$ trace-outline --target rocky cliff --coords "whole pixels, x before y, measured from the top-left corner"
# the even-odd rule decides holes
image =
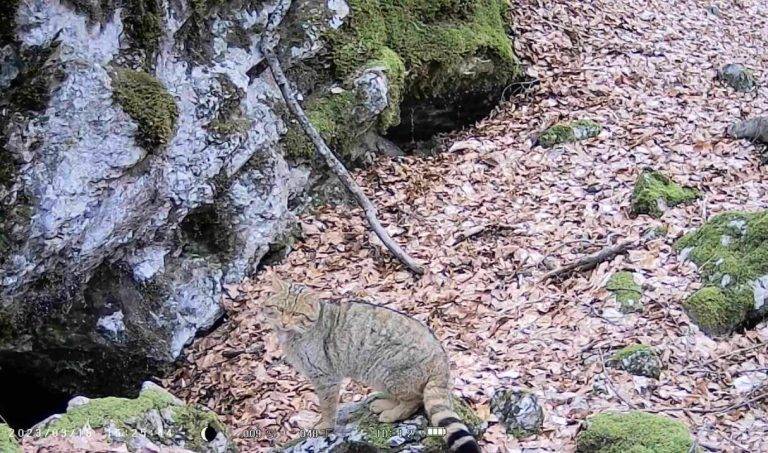
[[[315,169],[310,147],[290,118],[258,48],[261,32],[274,3],[256,0],[10,0],[0,5],[0,293],[0,380],[23,379],[64,395],[83,393],[93,396],[129,393],[140,380],[173,362],[196,334],[211,327],[223,314],[219,302],[225,290],[251,273],[285,231]],[[506,31],[506,2],[502,0],[380,1],[304,0],[295,2],[282,28],[281,60],[300,93],[312,121],[347,162],[371,162],[388,130],[391,138],[413,138],[452,128],[487,111],[520,74]]]

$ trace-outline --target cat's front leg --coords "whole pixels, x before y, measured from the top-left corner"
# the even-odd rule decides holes
[[[334,430],[336,422],[336,418],[338,405],[338,401],[341,384],[340,380],[332,379],[334,380],[319,380],[314,382],[314,386],[319,400],[319,404],[321,412],[321,420],[315,425],[314,429],[319,430]]]

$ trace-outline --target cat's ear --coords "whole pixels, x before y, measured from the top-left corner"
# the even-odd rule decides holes
[[[289,292],[290,288],[290,283],[286,281],[279,278],[276,273],[272,273],[270,277],[272,286],[274,291],[278,294],[283,294]]]

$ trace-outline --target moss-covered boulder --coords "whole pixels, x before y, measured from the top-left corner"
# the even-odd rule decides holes
[[[561,123],[551,126],[540,135],[538,139],[538,144],[547,148],[555,146],[560,144],[584,140],[598,136],[602,130],[602,126],[594,121],[586,119],[582,119],[566,123]]]
[[[754,90],[757,86],[757,78],[752,70],[747,68],[740,64],[728,64],[719,69],[717,75],[717,79],[733,88],[735,90],[741,92],[749,92]]]
[[[13,430],[6,424],[0,423],[0,452],[7,453],[21,453],[22,450],[20,446]]]
[[[139,129],[137,139],[143,146],[150,150],[166,145],[173,137],[179,112],[175,101],[160,81],[146,72],[126,69],[118,69],[113,76],[113,97],[126,113],[134,119],[138,124]]]
[[[583,453],[689,453],[693,445],[692,437],[684,424],[669,417],[635,411],[627,413],[603,413],[590,417],[586,420],[584,428],[577,437],[577,451]]]
[[[658,379],[660,376],[662,364],[658,356],[652,348],[646,345],[640,344],[636,344],[621,349],[614,353],[612,357],[607,361],[607,365],[627,372],[634,375]]]
[[[477,118],[470,113],[481,103],[479,115],[486,113],[499,99],[504,88],[521,77],[521,70],[508,35],[508,3],[504,0],[442,1],[420,0],[350,0],[350,16],[341,27],[326,33],[330,62],[334,76],[343,84],[317,90],[305,101],[305,109],[313,123],[332,147],[346,157],[365,133],[372,130],[383,133],[403,122],[402,131],[391,131],[396,136],[421,139],[434,133],[454,128],[461,122],[466,123]],[[367,83],[360,76],[361,72],[376,70],[386,75],[385,109],[374,118],[359,120],[360,106],[370,88],[361,89],[360,85]],[[298,130],[290,131],[285,144],[290,155],[303,156],[311,151]]]
[[[496,392],[491,401],[491,410],[506,427],[506,432],[518,438],[526,437],[532,435],[538,434],[541,430],[544,420],[544,413],[536,395],[529,391],[520,389],[509,389]]]
[[[768,311],[768,218],[768,211],[754,213],[740,212],[725,213],[715,216],[700,228],[681,238],[676,244],[676,249],[697,265],[705,285],[689,297],[683,305],[689,315],[705,333],[712,335],[725,335],[738,328],[763,319]]]
[[[419,451],[427,453],[438,453],[446,451],[446,445],[442,437],[428,437],[425,432],[426,428],[431,426],[424,413],[420,412],[409,419],[395,423],[383,423],[378,420],[378,416],[369,410],[369,406],[380,394],[374,394],[359,402],[342,405],[338,412],[336,434],[326,437],[309,429],[305,431],[295,440],[278,450],[287,453],[311,453],[321,451],[356,452],[402,452]],[[477,416],[471,408],[461,399],[452,397],[453,408],[475,437],[480,438],[488,425]]]
[[[111,397],[96,399],[77,397],[70,402],[66,413],[50,417],[33,428],[32,432],[37,438],[80,436],[88,437],[91,432],[99,433],[112,443],[125,444],[130,451],[141,451],[151,445],[158,446],[174,446],[197,452],[223,453],[236,451],[225,426],[219,420],[216,414],[202,407],[186,405],[169,393],[153,383],[147,382],[143,386],[139,396],[133,399]]]
[[[613,294],[620,307],[621,311],[626,313],[642,311],[643,307],[641,302],[642,294],[642,288],[635,280],[634,274],[631,272],[624,271],[615,273],[611,276],[606,284],[606,289]]]
[[[632,196],[631,209],[632,215],[638,215],[645,214],[657,218],[662,216],[666,207],[671,207],[695,200],[700,196],[696,189],[682,186],[676,183],[670,178],[660,172],[649,169],[646,169],[641,173],[636,182],[634,191]]]

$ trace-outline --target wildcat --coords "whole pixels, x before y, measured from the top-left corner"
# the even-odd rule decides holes
[[[385,396],[373,401],[370,406],[372,412],[378,414],[380,422],[390,423],[408,418],[423,404],[432,425],[447,428],[446,442],[451,451],[463,453],[480,452],[479,446],[451,406],[451,383],[449,361],[446,353],[432,332],[418,321],[394,310],[359,301],[336,302],[318,299],[314,294],[300,286],[273,278],[274,294],[263,302],[263,311],[269,323],[276,332],[287,362],[308,377],[314,386],[321,410],[321,419],[315,430],[333,429],[335,425],[339,392],[343,379],[349,378],[383,392]]]

